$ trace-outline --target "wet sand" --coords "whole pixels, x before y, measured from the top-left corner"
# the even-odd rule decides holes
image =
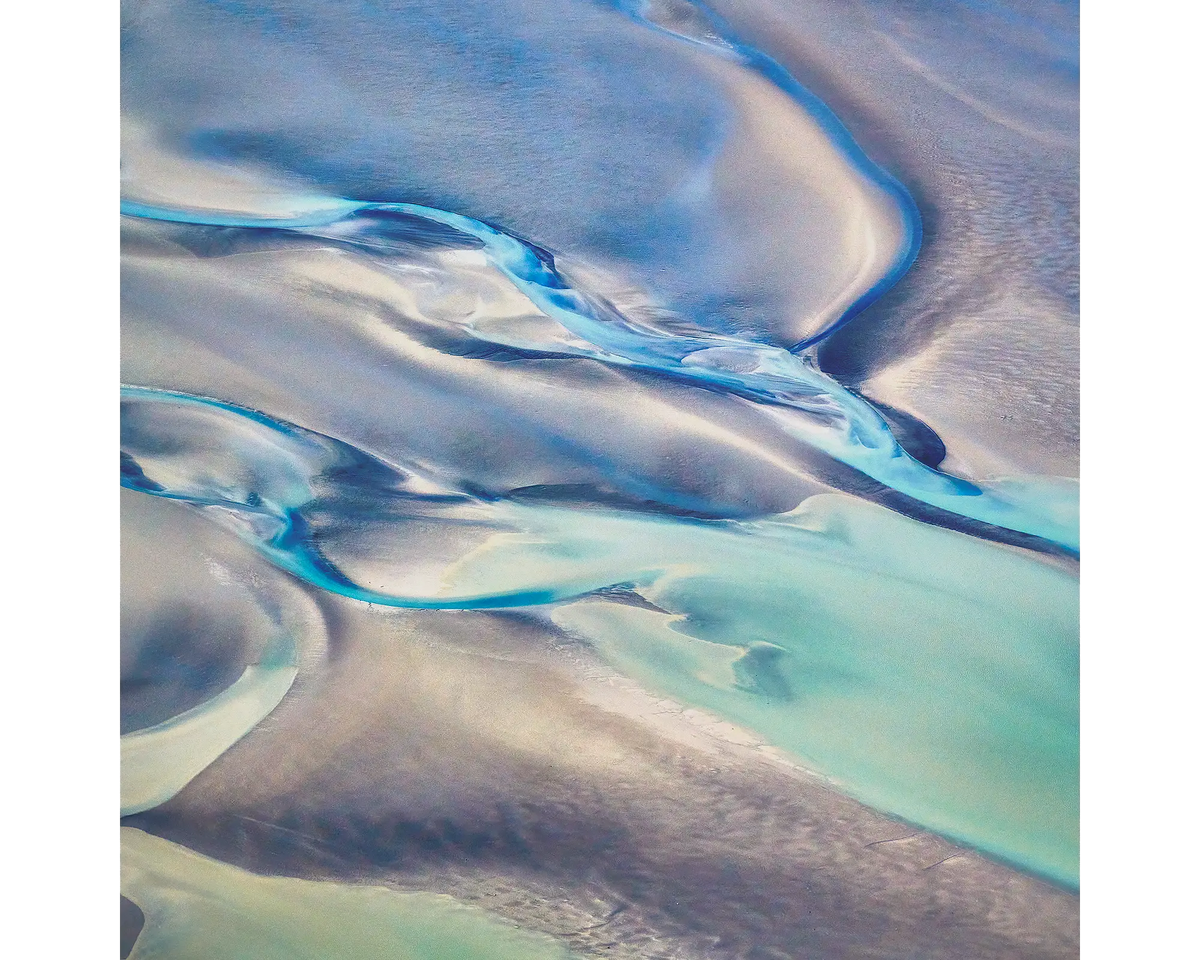
[[[1079,896],[864,806],[767,740],[799,750],[820,740],[776,702],[840,685],[880,731],[876,753],[937,763],[908,767],[938,803],[975,789],[1029,826],[1053,820],[1057,863],[1070,865],[1077,653],[1072,630],[1078,537],[1070,517],[1078,459],[1078,6],[821,0],[712,0],[725,25],[680,0],[563,6],[563,0],[331,8],[298,0],[280,7],[127,6],[123,23],[123,382],[253,408],[227,431],[128,402],[121,479],[143,502],[122,516],[135,547],[123,586],[122,733],[145,730],[225,697],[267,655],[288,608],[321,610],[282,682],[182,762],[168,762],[126,825],[130,891],[121,928],[149,956],[390,955],[409,933],[399,893],[454,897],[585,957],[936,959],[1074,958],[1079,952]],[[690,619],[690,638],[668,629],[671,575],[625,583],[623,538],[576,538],[590,509],[642,536],[630,517],[712,523],[749,542],[798,504],[834,490],[940,526],[995,542],[978,555],[1057,568],[1032,617],[1064,627],[1005,634],[998,626],[1029,596],[995,564],[901,536],[884,536],[846,566],[860,572],[897,553],[918,572],[906,578],[930,595],[961,578],[980,607],[877,605],[842,585],[849,617],[791,586],[809,567],[781,565],[763,605],[753,588]],[[432,597],[461,573],[464,591],[538,575],[534,595],[576,562],[612,567],[597,600],[513,611],[381,609],[382,584]],[[1003,791],[937,746],[946,728],[957,746],[999,763]],[[719,556],[694,589],[718,598],[748,567]],[[1042,728],[1068,748],[1035,764],[1008,761],[1012,744],[1043,744]],[[832,718],[850,757],[874,731]],[[955,680],[924,697],[923,670],[948,663]],[[849,546],[848,526],[831,522],[813,552]],[[492,505],[540,522],[510,530]],[[727,709],[749,689],[759,712]],[[362,928],[340,936],[343,906]],[[722,617],[740,604],[763,617]]]
[[[586,649],[518,614],[387,612],[327,596],[321,600],[338,653],[326,675],[301,678],[277,710],[166,805],[123,821],[241,867],[266,874],[378,883],[445,893],[485,906],[526,928],[553,933],[579,952],[628,957],[854,956],[859,957],[1063,957],[1077,950],[1078,897],[882,816],[838,794],[819,778],[781,763],[717,722],[630,687]]]

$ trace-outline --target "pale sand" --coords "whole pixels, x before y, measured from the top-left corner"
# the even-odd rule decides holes
[[[379,611],[336,598],[321,600],[337,655],[324,673],[303,675],[267,721],[251,732],[165,806],[126,821],[242,867],[300,877],[357,880],[446,893],[485,905],[519,925],[556,934],[574,950],[623,957],[729,957],[752,945],[793,955],[833,950],[863,957],[1064,957],[1077,951],[1078,898],[879,815],[760,750],[756,739],[617,680],[587,649],[519,614]]]
[[[1078,84],[1072,88],[1067,58],[1054,77],[1038,71],[1024,59],[1029,36],[984,14],[967,21],[984,32],[945,46],[945,64],[914,63],[916,45],[936,43],[931,26],[958,22],[932,5],[848,5],[840,0],[713,0],[712,6],[740,37],[773,57],[830,107],[870,156],[904,183],[916,200],[924,222],[924,241],[914,266],[887,295],[819,349],[821,367],[871,398],[905,410],[934,426],[951,451],[946,466],[976,478],[1011,474],[1077,477],[1079,461],[1079,211]],[[986,38],[987,61],[970,56],[982,39]],[[1044,7],[1037,16],[1068,15],[1068,8]]]

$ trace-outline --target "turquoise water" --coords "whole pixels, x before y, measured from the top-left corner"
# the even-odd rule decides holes
[[[220,606],[220,591],[145,591],[143,649],[169,658],[172,644],[202,646],[197,625],[257,624],[272,638],[265,645],[209,643],[210,661],[243,646],[255,656],[141,674],[180,683],[145,698],[146,726],[122,737],[122,815],[164,805],[282,704],[305,669],[320,680],[321,593],[388,608],[518,611],[558,626],[647,689],[746,728],[868,805],[1074,890],[1079,882],[1078,482],[1062,477],[1070,433],[1038,398],[1071,394],[1070,369],[1041,361],[1039,312],[1054,313],[1071,236],[1032,245],[1049,281],[1022,275],[1007,228],[1070,205],[1047,186],[1048,202],[1007,203],[1004,222],[978,220],[999,156],[1021,155],[993,128],[937,123],[951,101],[1003,119],[1028,99],[1039,123],[1071,126],[1070,98],[1041,96],[1046,61],[1069,74],[1073,37],[1025,24],[1038,56],[998,54],[993,14],[968,31],[970,4],[951,4],[919,29],[889,25],[900,8],[863,13],[878,37],[934,79],[960,59],[976,74],[959,94],[943,81],[929,101],[846,74],[842,103],[863,108],[856,127],[892,137],[882,105],[909,96],[921,121],[902,133],[923,157],[909,186],[872,159],[831,109],[704,5],[677,0],[467,0],[454,4],[183,3],[126,18],[122,222],[128,235],[121,480],[129,496],[212,522],[213,543],[143,521],[142,538],[194,555],[191,565],[141,564],[139,577],[205,569],[254,585],[252,616],[202,619],[183,602]],[[250,874],[134,829],[122,828],[123,891],[147,916],[134,958],[566,958],[563,946],[444,897]],[[1026,312],[983,345],[1024,356],[973,394],[980,408],[956,419],[911,385],[919,377],[976,378],[968,339],[1012,300]],[[1022,412],[1060,443],[1045,460],[992,442]],[[821,351],[858,318],[875,331],[828,354]],[[974,135],[982,160],[949,162],[961,133]],[[224,540],[260,566],[220,567]],[[921,257],[927,272],[883,301]],[[921,209],[946,216],[926,234]]]
[[[805,537],[772,531],[766,543],[736,540],[711,546],[721,563],[700,564],[694,572],[669,575],[642,593],[670,614],[587,599],[555,609],[554,622],[591,643],[616,666],[649,686],[751,728],[871,805],[952,837],[1069,886],[1078,884],[1079,736],[1077,583],[1072,577],[1034,560],[946,531],[935,530],[849,499],[829,498],[805,511],[805,518],[831,539],[817,546]]]
[[[413,204],[383,204],[327,199],[316,214],[297,214],[293,219],[250,217],[237,221],[227,215],[215,214],[206,225],[289,231],[366,247],[386,244],[388,216],[401,215],[449,228],[480,243],[489,263],[538,309],[586,345],[581,347],[552,346],[565,356],[586,356],[617,366],[652,370],[704,388],[727,392],[767,406],[783,427],[801,441],[908,497],[958,516],[1038,537],[1076,552],[1079,546],[1078,497],[1041,483],[981,486],[931,468],[910,455],[894,438],[884,418],[872,406],[788,350],[725,335],[691,336],[669,334],[637,324],[567,283],[541,249],[469,217]],[[128,216],[175,223],[205,224],[203,212],[174,210],[123,201],[122,212]],[[497,344],[529,350],[548,345],[506,335],[502,325],[486,328]],[[472,337],[485,337],[478,327],[471,328]]]
[[[224,404],[130,389],[126,404],[127,484],[146,493],[192,504],[257,548],[266,559],[317,587],[380,605],[434,609],[476,609],[549,605],[552,619],[646,685],[750,727],[875,806],[1069,885],[1078,880],[1078,643],[1077,580],[1033,555],[905,518],[881,507],[838,494],[812,497],[791,513],[755,521],[708,521],[477,499],[431,487],[413,465],[375,464],[370,483],[381,505],[368,532],[358,512],[339,515],[335,505],[353,501],[363,490],[341,476],[366,473],[365,456],[338,442]],[[593,590],[629,584],[662,609],[662,613],[588,597]],[[234,453],[222,462],[195,454],[185,439]],[[384,509],[387,490],[405,492]]]

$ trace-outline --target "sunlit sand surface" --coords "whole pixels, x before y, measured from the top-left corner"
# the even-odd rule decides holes
[[[392,891],[387,888],[258,876],[201,856],[169,842],[132,829],[121,828],[122,890],[145,905],[151,918],[137,938],[130,957],[145,960],[162,957],[207,958],[216,955],[232,958],[350,958],[402,960],[566,960],[571,954],[549,938],[521,932],[446,897]]]
[[[122,951],[133,957],[224,957],[1061,958],[1078,954],[1078,5],[984,0],[925,6],[882,0],[670,0],[213,4],[125,0],[122,31]]]

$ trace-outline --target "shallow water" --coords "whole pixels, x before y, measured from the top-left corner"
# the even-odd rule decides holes
[[[1055,566],[952,531],[939,530],[844,496],[813,496],[792,513],[750,521],[709,521],[487,499],[438,488],[415,472],[374,461],[344,444],[216,402],[141,389],[127,389],[123,416],[127,487],[202,508],[280,568],[323,590],[386,607],[437,609],[493,609],[554,604],[553,622],[591,643],[621,669],[659,689],[748,725],[875,805],[1069,884],[1077,879],[1078,805],[1077,582]],[[582,597],[618,585],[637,589],[659,612]],[[363,517],[362,497],[373,497],[371,515]],[[222,461],[199,452],[220,449]]]
[[[314,691],[338,668],[338,628],[326,622],[330,596],[362,604],[385,630],[387,610],[510,610],[588,650],[648,691],[738,725],[870,806],[1074,890],[1078,884],[1078,482],[1070,475],[1075,429],[1058,414],[1077,386],[1062,370],[1072,239],[1065,229],[1046,241],[1030,210],[995,198],[1068,179],[1077,65],[1071,7],[957,3],[936,17],[903,3],[823,4],[636,2],[204,4],[183,1],[123,5],[122,360],[123,609],[122,815],[148,811],[198,793],[299,688]],[[147,922],[134,956],[174,955],[220,936],[231,951],[286,950],[253,924],[216,930],[211,896],[160,897],[167,875],[147,866],[140,882]],[[266,924],[285,923],[275,884],[138,833],[129,847],[187,871],[228,871]],[[424,905],[345,890],[314,911],[348,908],[399,937]],[[797,78],[806,70],[836,98],[837,113]],[[972,233],[957,216],[1002,209]]]
[[[147,918],[130,954],[131,959],[224,957],[263,960],[267,958],[388,958],[394,960],[565,960],[572,955],[548,937],[522,932],[447,897],[393,891],[382,887],[257,876],[131,828],[121,828],[122,894],[140,907]]]

